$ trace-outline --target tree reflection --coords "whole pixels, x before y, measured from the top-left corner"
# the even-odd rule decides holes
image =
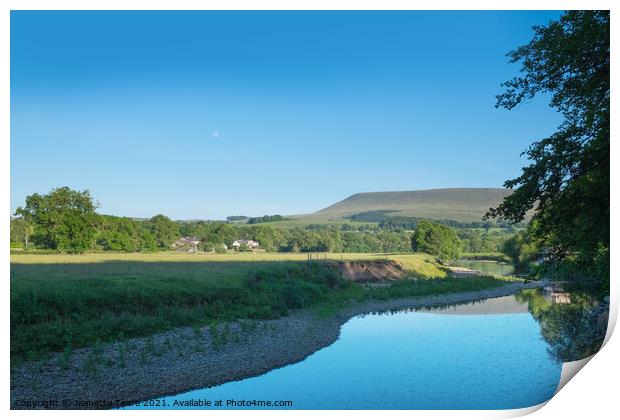
[[[524,290],[516,294],[516,298],[519,302],[527,303],[529,311],[540,324],[542,336],[548,342],[550,355],[563,362],[578,360],[591,356],[599,350],[605,337],[608,317],[608,305],[597,298],[594,292],[586,290],[580,290],[574,287],[572,291],[558,285],[554,285],[539,289]]]

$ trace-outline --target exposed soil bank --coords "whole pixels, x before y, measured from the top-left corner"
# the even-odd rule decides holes
[[[350,281],[359,282],[383,282],[393,280],[397,280],[407,276],[405,271],[401,265],[394,261],[387,260],[385,261],[380,260],[378,261],[348,261],[339,263],[338,268],[343,277]]]
[[[515,282],[494,289],[382,301],[368,301],[354,304],[342,310],[335,316],[322,318],[307,310],[295,312],[281,319],[255,322],[243,321],[220,325],[216,330],[205,327],[201,329],[181,328],[142,339],[134,339],[101,347],[76,350],[70,355],[54,354],[44,361],[23,363],[11,371],[11,409],[31,408],[34,401],[47,401],[46,405],[33,408],[83,409],[88,408],[113,408],[120,401],[140,401],[220,384],[262,374],[273,369],[300,361],[320,349],[331,344],[338,338],[341,325],[353,316],[370,312],[449,304],[509,295],[521,289],[541,287],[541,282]],[[77,406],[75,401],[85,401],[86,405]]]

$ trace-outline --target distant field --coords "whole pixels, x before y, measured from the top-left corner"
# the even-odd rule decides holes
[[[309,225],[329,225],[340,226],[345,223],[353,227],[372,226],[377,226],[378,222],[366,222],[352,221],[342,217],[335,217],[328,215],[309,214],[307,215],[299,215],[287,216],[288,220],[267,223],[271,226],[288,229],[299,227],[305,227]]]
[[[220,254],[173,252],[158,252],[154,253],[102,253],[80,254],[11,254],[11,263],[16,264],[68,264],[91,263],[118,261],[149,262],[228,262],[281,261],[306,261],[309,257],[316,260],[316,258],[338,260],[342,258],[346,260],[377,259],[391,257],[396,257],[434,259],[430,256],[425,254],[404,254],[400,255],[376,253],[311,253],[247,252]]]
[[[397,261],[415,276],[426,277],[443,277],[446,273],[440,269],[436,258],[426,254],[332,253],[256,253],[214,254],[193,254],[174,252],[162,252],[158,253],[110,253],[88,254],[11,254],[11,279],[20,280],[47,280],[92,277],[103,277],[124,275],[141,276],[176,276],[190,278],[200,278],[205,280],[229,283],[253,270],[264,267],[266,263],[277,262],[317,260],[342,260],[349,261],[360,260],[389,259]]]

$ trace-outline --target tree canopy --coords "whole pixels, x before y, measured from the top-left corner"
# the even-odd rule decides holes
[[[41,247],[72,253],[83,252],[92,248],[96,230],[95,226],[97,217],[95,211],[96,207],[88,190],[82,191],[74,191],[67,187],[61,187],[52,190],[49,194],[41,195],[36,193],[26,198],[25,207],[16,209],[16,214],[22,216],[26,221],[35,225],[35,234],[33,238]]]
[[[157,246],[162,249],[167,249],[179,238],[180,232],[179,225],[166,216],[160,214],[151,218],[149,222],[149,229],[155,239]]]
[[[129,252],[152,251],[156,250],[157,244],[154,236],[146,227],[144,223],[139,222],[126,217],[121,217],[102,215],[98,217],[96,240],[96,245],[98,249],[113,251]]]
[[[534,37],[529,43],[509,53],[510,62],[521,63],[520,75],[504,83],[505,92],[497,96],[497,107],[512,109],[540,94],[551,94],[550,106],[563,114],[564,120],[555,133],[548,137],[534,142],[524,153],[530,162],[517,178],[506,181],[505,187],[515,189],[497,208],[490,209],[487,218],[496,217],[515,222],[521,222],[529,210],[534,209],[533,219],[537,223],[530,233],[543,240],[555,262],[577,262],[577,267],[604,279],[609,279],[610,167],[609,111],[610,99],[609,11],[570,11],[546,26],[534,26]]]
[[[438,257],[445,260],[454,260],[459,257],[461,249],[460,241],[455,230],[451,228],[429,221],[423,221],[418,223],[417,227],[412,237],[412,247],[414,251],[427,253]]]

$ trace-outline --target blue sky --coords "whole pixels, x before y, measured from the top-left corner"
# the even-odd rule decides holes
[[[11,210],[22,204],[27,195],[61,186],[90,190],[106,214],[146,217],[161,213],[176,219],[216,219],[231,215],[296,214],[313,212],[356,192],[461,187],[501,187],[506,179],[516,176],[526,161],[519,155],[533,141],[552,133],[561,120],[542,97],[511,111],[494,109],[495,95],[501,92],[500,83],[516,75],[519,66],[507,63],[506,52],[531,40],[531,26],[544,24],[560,15],[556,12],[11,12]]]

